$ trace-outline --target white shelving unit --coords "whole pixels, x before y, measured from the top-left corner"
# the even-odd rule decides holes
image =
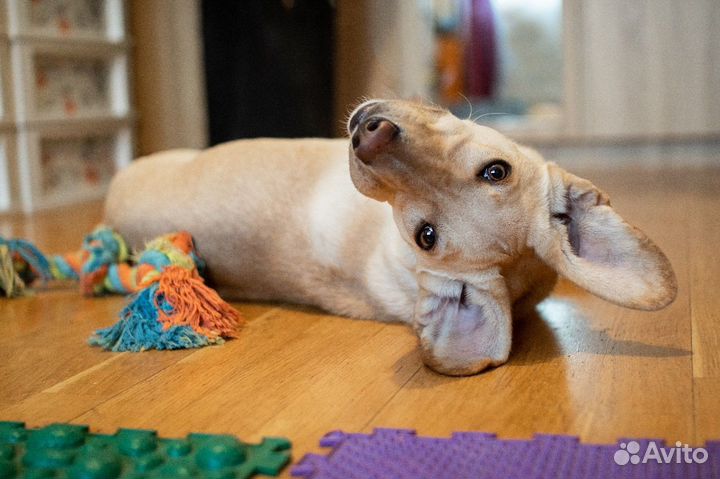
[[[126,32],[124,0],[0,0],[0,144],[0,211],[33,211],[102,196],[113,173],[130,162],[133,155],[132,129],[133,117],[129,99],[128,39]]]

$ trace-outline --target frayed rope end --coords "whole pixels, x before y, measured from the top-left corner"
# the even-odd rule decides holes
[[[241,322],[240,314],[217,296],[221,304],[206,300],[203,294],[195,296],[188,294],[186,285],[180,284],[180,289],[186,291],[182,294],[183,300],[178,302],[174,293],[170,295],[182,309],[178,310],[168,299],[167,292],[162,291],[161,281],[153,284],[130,297],[130,302],[120,313],[120,320],[113,326],[95,331],[88,343],[114,352],[127,351],[137,352],[152,349],[162,350],[196,348],[214,344],[222,344],[225,338],[235,337]],[[200,289],[196,283],[192,283],[190,290]],[[171,283],[176,285],[177,277]],[[188,309],[188,304],[195,305]],[[201,283],[202,287],[209,289]]]
[[[217,292],[205,285],[203,279],[198,275],[196,270],[191,271],[177,266],[169,266],[163,272],[159,279],[159,284],[156,299],[156,303],[165,302],[170,305],[171,309],[168,313],[163,307],[159,307],[159,320],[166,329],[174,325],[187,325],[197,332],[209,337],[235,337],[241,320],[239,313],[218,296]]]

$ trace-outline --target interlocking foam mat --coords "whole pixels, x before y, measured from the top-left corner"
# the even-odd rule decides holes
[[[289,462],[291,442],[283,438],[264,438],[260,444],[247,444],[230,435],[189,434],[186,438],[176,439],[159,438],[155,431],[122,429],[113,435],[91,434],[87,426],[56,424],[37,429],[27,429],[22,422],[0,422],[0,478],[39,478],[126,479],[181,478],[246,479],[256,474],[275,475]]]
[[[540,479],[557,478],[681,478],[686,479],[720,477],[720,441],[707,442],[704,448],[696,448],[686,451],[674,444],[666,445],[663,441],[648,439],[623,439],[612,445],[581,444],[576,436],[538,435],[529,440],[500,440],[490,434],[471,432],[454,433],[450,438],[418,437],[413,430],[376,429],[372,434],[350,434],[337,431],[328,433],[320,442],[320,446],[333,448],[327,455],[308,454],[290,471],[293,476],[309,478],[335,478],[339,479],[362,478],[432,479],[449,478],[536,478]]]

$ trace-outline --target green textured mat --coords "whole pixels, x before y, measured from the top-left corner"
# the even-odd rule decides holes
[[[92,434],[87,426],[56,424],[37,429],[27,429],[22,422],[0,422],[0,478],[69,478],[96,479],[182,478],[187,477],[198,478],[237,479],[248,478],[256,474],[277,475],[290,459],[290,442],[283,438],[264,438],[260,444],[247,444],[230,435],[191,434],[181,439],[158,438],[156,431],[121,429],[114,435]]]

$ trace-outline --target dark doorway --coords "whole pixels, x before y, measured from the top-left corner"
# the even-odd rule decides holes
[[[233,139],[263,136],[278,137],[331,136],[334,132],[333,105],[333,63],[335,11],[331,0],[204,0],[202,4],[204,51],[210,142],[215,144]]]

